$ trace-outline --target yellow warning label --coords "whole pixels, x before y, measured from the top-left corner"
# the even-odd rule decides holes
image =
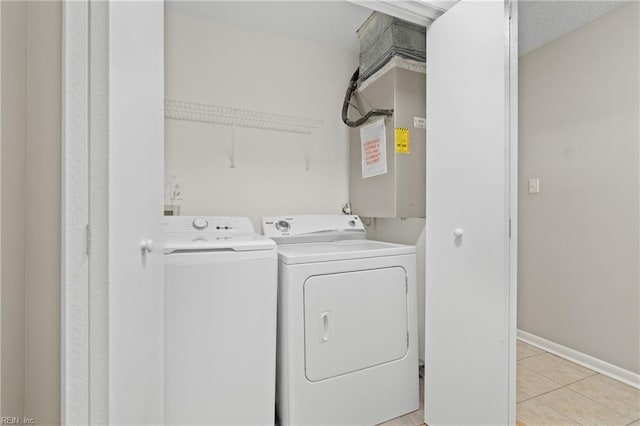
[[[401,153],[410,154],[410,132],[408,128],[395,128],[395,147],[396,153]]]

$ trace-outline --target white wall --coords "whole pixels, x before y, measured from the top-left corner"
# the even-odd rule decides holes
[[[2,109],[1,136],[2,266],[2,362],[1,366],[2,416],[28,416],[40,424],[58,424],[60,401],[60,318],[60,154],[61,132],[61,2],[2,2]]]
[[[27,99],[28,141],[26,152],[26,230],[25,317],[25,415],[33,418],[40,424],[52,425],[60,423],[60,302],[61,146],[61,117],[62,3],[58,1],[30,2],[28,8],[28,95]]]
[[[2,391],[2,416],[22,416],[24,412],[25,334],[25,252],[26,176],[27,114],[27,2],[1,2],[2,12],[2,45],[0,50],[2,55],[2,79],[1,86],[2,102],[1,145],[2,155],[1,173],[2,221],[1,227],[2,301],[1,313],[2,361],[0,374]]]
[[[519,115],[520,158],[518,328],[636,373],[640,373],[640,268],[639,96],[640,13],[638,2],[632,2],[520,58]],[[540,177],[541,194],[527,194],[527,179]]]
[[[310,41],[303,41],[205,21],[189,17],[166,14],[166,44],[165,89],[167,98],[323,119],[327,122],[326,126],[310,136],[243,128],[237,129],[236,148],[236,168],[229,168],[232,127],[182,121],[166,120],[166,154],[165,175],[167,187],[172,177],[179,177],[184,198],[181,204],[181,215],[231,215],[250,216],[258,230],[261,215],[320,213],[340,214],[341,205],[348,201],[348,128],[342,124],[340,117],[342,101],[348,80],[358,63],[358,52]],[[313,144],[309,170],[305,170],[305,151],[310,140]]]

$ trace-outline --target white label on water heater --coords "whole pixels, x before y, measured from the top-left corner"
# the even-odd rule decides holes
[[[420,117],[414,117],[414,127],[420,129],[426,129],[426,118]]]
[[[386,140],[386,132],[384,119],[380,119],[360,128],[361,146],[362,174],[363,179],[387,173]]]

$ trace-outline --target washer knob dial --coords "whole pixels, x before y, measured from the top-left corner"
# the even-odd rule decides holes
[[[290,223],[284,220],[281,220],[276,223],[276,227],[279,231],[284,232],[285,232],[289,231],[290,227]]]
[[[197,218],[193,220],[192,225],[194,229],[199,230],[203,230],[207,228],[208,226],[208,222],[206,219],[202,218]]]

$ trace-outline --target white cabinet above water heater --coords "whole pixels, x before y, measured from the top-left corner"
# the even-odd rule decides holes
[[[369,217],[425,217],[426,177],[426,83],[425,64],[396,57],[376,73],[362,83],[353,99],[360,110],[365,111],[373,109],[394,109],[391,117],[377,120],[384,120],[384,146],[377,147],[374,159],[381,158],[386,161],[386,172],[378,174],[368,173],[368,163],[371,156],[369,151],[372,141],[375,145],[376,136],[362,135],[362,130],[376,121],[372,120],[361,127],[351,129],[350,138],[350,172],[349,185],[350,201],[354,214]],[[379,155],[378,149],[385,151]]]

